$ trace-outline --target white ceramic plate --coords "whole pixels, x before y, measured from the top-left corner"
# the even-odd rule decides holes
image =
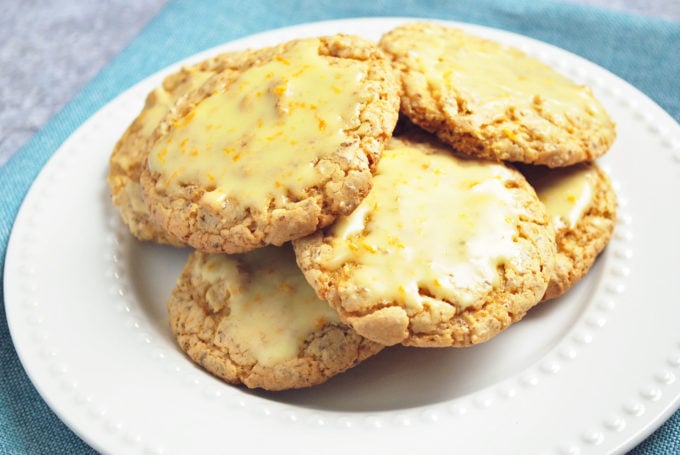
[[[676,410],[680,402],[680,307],[674,287],[680,255],[680,214],[676,200],[680,192],[680,126],[636,89],[599,67],[560,49],[517,35],[481,27],[456,24],[475,32],[524,49],[577,81],[590,85],[618,123],[619,137],[609,154],[599,161],[617,184],[621,205],[615,236],[587,278],[562,299],[536,307],[525,319],[486,344],[466,349],[391,349],[326,384],[312,389],[272,394],[228,386],[194,366],[175,346],[166,322],[165,303],[188,251],[138,243],[127,233],[110,204],[105,178],[112,146],[141,107],[146,94],[172,67],[126,91],[87,121],[60,148],[35,181],[17,217],[7,253],[5,276],[6,311],[14,343],[31,380],[60,418],[93,447],[104,452],[167,454],[297,450],[301,453],[465,453],[570,454],[611,453],[633,447]],[[222,46],[219,50],[268,45],[295,37],[345,32],[376,38],[403,19],[361,19],[310,24],[261,34]],[[217,48],[189,59],[194,61],[217,52]]]

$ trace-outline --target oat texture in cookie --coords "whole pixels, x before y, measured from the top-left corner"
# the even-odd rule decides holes
[[[270,244],[279,245],[329,224],[339,215],[350,213],[370,189],[373,171],[385,142],[390,137],[398,116],[399,83],[387,59],[374,43],[352,36],[339,35],[296,40],[257,52],[237,71],[230,70],[217,74],[192,96],[187,96],[178,110],[163,121],[141,179],[147,200],[156,220],[170,232],[190,245],[205,252],[241,253]]]
[[[544,300],[550,300],[562,295],[585,276],[610,240],[616,223],[617,205],[617,197],[610,178],[596,163],[592,162],[579,164],[559,169],[550,169],[543,166],[521,166],[520,170],[534,187],[552,219],[556,232],[557,255],[555,265]]]
[[[360,336],[340,321],[336,312],[317,297],[296,266],[294,254],[289,244],[282,247],[271,246],[240,255],[225,255],[196,252],[191,254],[172,294],[168,307],[172,331],[182,349],[196,362],[211,373],[232,384],[244,384],[248,387],[275,390],[307,387],[322,383],[382,350],[382,346]]]
[[[481,158],[539,164],[555,168],[591,160],[607,152],[615,138],[615,126],[605,109],[588,87],[577,84],[537,59],[519,50],[447,25],[417,22],[397,27],[383,36],[379,44],[391,57],[401,76],[403,91],[401,107],[404,114],[421,127],[431,132],[463,153]]]
[[[487,341],[519,319],[544,296],[555,255],[554,234],[545,209],[523,176],[517,171],[501,163],[458,157],[432,137],[411,135],[395,137],[387,144],[375,175],[373,189],[352,214],[342,217],[327,229],[293,242],[299,266],[320,297],[337,309],[342,319],[363,336],[386,345],[401,344],[426,347],[466,346]]]
[[[117,142],[111,155],[108,182],[114,206],[118,209],[120,215],[132,234],[139,239],[182,246],[183,242],[178,238],[168,233],[154,222],[144,200],[139,180],[145,164],[154,130],[182,96],[201,86],[211,75],[229,65],[236,59],[236,54],[224,53],[189,66],[183,67],[178,71],[166,77],[160,86],[153,89],[147,96],[142,110]]]

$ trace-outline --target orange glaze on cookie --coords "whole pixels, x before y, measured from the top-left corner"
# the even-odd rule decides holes
[[[201,277],[208,283],[244,283],[243,287],[231,284],[228,290],[229,300],[229,313],[220,324],[222,332],[226,333],[245,351],[251,353],[258,363],[265,366],[273,365],[296,358],[307,336],[329,323],[339,323],[338,315],[327,303],[320,300],[296,266],[294,256],[288,247],[267,247],[239,256],[217,255],[203,255],[203,261],[194,262],[194,274]],[[206,298],[210,305],[212,298],[209,292]],[[214,305],[219,308],[225,302],[219,301]]]
[[[514,238],[517,234],[517,220],[522,210],[505,186],[506,181],[517,177],[505,166],[489,162],[459,159],[442,149],[437,153],[422,153],[393,139],[384,151],[375,176],[373,189],[355,211],[331,226],[329,236],[334,239],[337,254],[324,266],[334,270],[348,262],[358,264],[352,275],[358,287],[370,290],[370,294],[388,301],[403,301],[413,310],[434,302],[422,292],[442,301],[456,302],[458,307],[474,306],[480,296],[499,281],[498,266],[521,255]],[[456,308],[442,302],[442,311],[453,312]]]
[[[260,208],[267,205],[272,198],[278,202],[285,201],[290,193],[301,194],[314,183],[318,173],[313,164],[321,157],[340,148],[346,137],[345,131],[358,127],[360,108],[363,101],[360,88],[366,73],[361,65],[352,61],[336,64],[318,55],[319,40],[309,39],[298,42],[283,54],[265,63],[243,71],[224,92],[216,93],[199,103],[191,113],[178,121],[167,135],[158,142],[149,157],[149,168],[161,174],[160,184],[168,186],[194,183],[210,189],[202,196],[205,203],[219,207],[227,197],[236,195],[246,205]]]

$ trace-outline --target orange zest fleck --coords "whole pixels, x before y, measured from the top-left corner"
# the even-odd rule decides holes
[[[283,136],[283,131],[279,131],[274,134],[266,137],[265,139],[268,141],[272,141],[277,138]]]
[[[290,63],[290,61],[283,57],[279,55],[278,55],[274,57],[275,60],[282,63],[286,65],[289,65]]]
[[[507,137],[514,142],[516,142],[518,141],[518,137],[511,131],[507,128],[505,128],[502,130],[506,137]]]
[[[404,249],[405,247],[404,243],[402,243],[399,239],[399,238],[393,236],[389,236],[388,238],[388,242],[390,245],[400,249]]]
[[[175,179],[176,179],[178,175],[178,171],[175,171],[167,178],[165,182],[165,186],[166,188],[170,186]]]
[[[188,124],[192,122],[195,116],[195,111],[190,111],[182,120],[182,126],[188,125]]]
[[[168,151],[167,147],[160,150],[157,155],[158,158],[161,163],[165,163],[166,157],[168,153]]]
[[[377,251],[377,250],[374,246],[369,244],[365,242],[362,242],[362,247],[368,251],[372,253],[376,253]]]

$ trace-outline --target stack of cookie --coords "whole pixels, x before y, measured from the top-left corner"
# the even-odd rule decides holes
[[[593,160],[607,151],[614,139],[614,125],[592,93],[517,50],[439,24],[413,23],[391,30],[377,43],[346,35],[300,39],[267,48],[222,54],[168,76],[147,98],[145,107],[115,146],[108,180],[114,203],[131,232],[139,239],[193,248],[168,304],[171,329],[188,357],[227,382],[275,391],[319,384],[389,346],[462,347],[484,342],[519,320],[537,303],[560,296],[586,274],[614,231],[616,200],[610,181]]]

